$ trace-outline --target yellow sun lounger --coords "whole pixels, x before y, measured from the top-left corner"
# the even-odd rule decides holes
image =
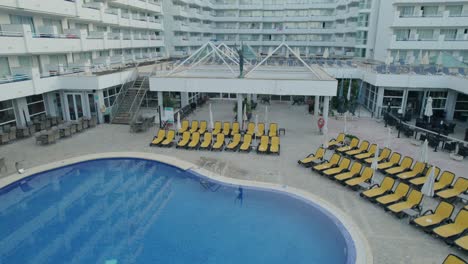
[[[236,134],[232,136],[231,142],[230,142],[226,145],[225,150],[235,151],[239,147],[241,140],[241,134]]]
[[[164,129],[160,129],[158,132],[157,136],[155,137],[154,138],[150,145],[152,146],[156,146],[163,142],[164,138],[165,138],[166,132]]]
[[[193,120],[191,124],[191,126],[189,130],[190,133],[194,133],[194,132],[198,131],[199,126],[199,122],[197,120]]]
[[[443,199],[449,199],[454,198],[468,190],[468,179],[460,177],[455,181],[455,182],[452,188],[451,188],[437,192],[436,195],[437,196]]]
[[[190,142],[190,139],[191,133],[187,131],[182,134],[182,138],[179,141],[176,146],[176,148],[186,148],[189,142]]]
[[[189,121],[187,120],[182,120],[181,125],[181,129],[178,130],[178,134],[181,134],[187,131],[188,131],[189,127]]]
[[[309,167],[315,164],[315,162],[323,159],[325,153],[325,149],[320,147],[316,150],[315,154],[310,154],[305,158],[301,160],[298,161],[298,164],[300,164],[306,167]]]
[[[434,192],[447,188],[451,185],[455,177],[455,174],[451,172],[447,171],[444,171],[434,184]]]
[[[446,258],[442,264],[466,264],[468,263],[459,257],[455,255],[451,254],[449,254]]]
[[[280,155],[280,140],[278,136],[275,136],[271,138],[271,142],[269,150],[270,155],[271,154],[275,154]]]
[[[232,127],[230,135],[231,137],[237,134],[240,134],[240,124],[238,122],[234,122],[232,125]]]
[[[418,208],[422,200],[423,196],[423,194],[419,191],[415,190],[411,190],[409,194],[404,201],[399,202],[388,206],[387,209],[392,212],[396,214],[399,217],[405,216],[403,210],[409,209],[413,209]]]
[[[225,142],[225,137],[223,133],[219,133],[218,135],[217,133],[216,141],[212,147],[212,151],[221,151],[223,146],[224,146]]]
[[[397,202],[402,199],[407,195],[409,190],[409,186],[407,184],[403,183],[400,182],[392,193],[376,198],[376,202],[382,205],[386,205]]]
[[[333,154],[329,161],[327,161],[321,164],[317,165],[313,167],[312,166],[312,170],[319,171],[326,170],[330,168],[336,167],[337,166],[339,161],[340,161],[341,156],[340,155],[335,153],[336,154]]]
[[[204,120],[200,122],[200,127],[198,131],[198,134],[199,132],[201,136],[202,135],[207,131],[207,121],[204,121]]]
[[[407,156],[408,157],[404,157],[400,164],[398,165],[385,170],[385,174],[395,177],[398,174],[406,171],[410,169],[413,163],[413,159],[412,158]]]
[[[199,149],[209,149],[207,150],[211,149],[212,139],[212,133],[207,132],[204,134],[204,138],[202,143],[200,144]]]
[[[410,184],[416,187],[421,187],[426,181],[431,171],[432,167],[431,165],[430,167],[426,172],[425,176],[419,177],[414,178],[409,181]],[[440,172],[440,168],[436,167],[435,168],[434,177],[436,178],[438,177]]]
[[[256,138],[260,138],[265,135],[265,124],[263,123],[258,123],[257,130],[255,136]]]
[[[175,130],[169,130],[166,135],[166,137],[163,142],[161,142],[160,146],[169,147],[173,145],[173,141],[175,137]]]
[[[267,136],[262,136],[260,140],[260,143],[257,148],[257,153],[267,153],[268,149],[269,141],[269,137]]]
[[[249,152],[251,151],[252,137],[254,135],[250,134],[245,134],[243,138],[243,141],[239,149],[239,151],[244,152]]]
[[[350,166],[351,160],[347,158],[342,158],[337,167],[321,171],[321,175],[322,174],[326,176],[333,176],[337,174],[341,173],[347,170],[348,170],[349,166]]]
[[[223,128],[222,133],[225,137],[228,137],[230,134],[230,122],[224,122],[223,124]]]
[[[360,154],[364,152],[366,152],[369,147],[369,142],[367,141],[363,141],[357,149],[347,151],[347,152],[344,153],[349,156],[354,156]]]
[[[372,144],[366,152],[359,154],[355,155],[354,158],[358,160],[363,160],[374,156],[376,151],[377,151],[377,146],[376,144]]]
[[[395,180],[390,177],[385,177],[381,183],[380,185],[375,185],[373,187],[372,185],[370,189],[363,192],[359,195],[362,197],[370,199],[374,199],[379,196],[383,195],[392,190],[393,186],[394,186]]]
[[[200,143],[200,133],[198,132],[196,132],[192,134],[192,138],[190,142],[187,146],[187,148],[192,149],[197,149]]]
[[[454,241],[454,244],[460,248],[466,251],[468,251],[468,235],[464,235],[466,236],[463,236]]]
[[[251,122],[249,122],[247,126],[247,130],[245,134],[254,135],[255,131],[255,123]]]
[[[391,150],[388,148],[384,148],[380,153],[377,159],[377,162],[380,163],[389,158],[391,153]],[[370,157],[366,159],[363,161],[368,164],[372,164],[374,157]]]
[[[340,173],[334,176],[334,180],[335,179],[339,181],[344,181],[352,178],[358,176],[362,168],[362,164],[355,161],[349,170],[350,171]]]
[[[368,182],[372,179],[374,171],[373,169],[369,167],[365,167],[365,168],[361,174],[361,176],[345,181],[345,184],[348,186],[353,188],[357,186],[362,183]]]
[[[270,137],[274,137],[278,136],[278,124],[276,123],[270,123],[269,127],[269,131],[268,136]]]
[[[463,209],[462,210],[461,209],[453,222],[448,224],[442,225],[433,229],[433,233],[438,236],[444,239],[448,239],[461,234],[468,228],[468,211]]]
[[[212,132],[212,135],[216,135],[220,133],[221,133],[222,129],[222,123],[220,121],[216,121],[214,124],[214,128]]]
[[[403,172],[396,175],[399,179],[404,180],[408,180],[416,177],[421,175],[426,167],[426,163],[422,162],[416,162],[412,169],[409,171]]]
[[[395,166],[399,163],[401,158],[401,154],[396,152],[394,152],[391,156],[389,160],[390,161],[379,163],[378,165],[378,169],[380,170],[384,170]]]
[[[353,138],[350,143],[349,145],[344,146],[340,147],[335,150],[336,151],[340,153],[346,152],[355,149],[359,144],[359,139],[355,138]]]
[[[343,144],[345,139],[345,135],[344,133],[340,133],[337,137],[336,139],[331,139],[328,143],[328,148],[330,149],[338,146],[339,145]]]
[[[427,231],[428,229],[438,225],[443,222],[449,219],[452,214],[454,210],[454,206],[451,204],[443,201],[438,204],[435,210],[428,210],[423,213],[418,217],[409,222]]]

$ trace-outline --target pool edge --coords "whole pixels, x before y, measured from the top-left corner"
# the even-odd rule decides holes
[[[156,161],[168,164],[183,170],[189,170],[215,180],[223,182],[227,184],[240,185],[266,189],[292,194],[316,204],[326,210],[337,218],[346,229],[353,240],[356,253],[356,264],[373,264],[373,257],[371,249],[366,237],[350,217],[342,210],[322,198],[311,193],[297,188],[279,184],[237,179],[223,176],[200,167],[194,164],[172,156],[151,153],[139,152],[105,152],[101,153],[84,155],[53,162],[41,165],[28,169],[22,174],[16,173],[0,179],[0,189],[13,183],[35,174],[61,167],[85,161],[107,158],[137,158]]]

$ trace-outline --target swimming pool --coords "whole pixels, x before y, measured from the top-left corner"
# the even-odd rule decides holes
[[[283,193],[247,187],[233,186],[211,180],[190,170],[186,171],[160,162],[141,159],[123,158],[113,158],[82,162],[36,174],[0,189],[0,263],[103,263],[110,264],[133,263],[325,263],[329,264],[354,263],[356,258],[354,243],[347,231],[337,219],[325,210],[314,204]]]

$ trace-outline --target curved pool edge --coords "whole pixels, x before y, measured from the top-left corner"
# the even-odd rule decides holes
[[[214,173],[192,163],[170,156],[152,153],[138,152],[104,152],[106,153],[91,154],[74,157],[41,165],[28,169],[22,174],[16,173],[0,179],[0,189],[13,183],[21,180],[35,174],[61,167],[81,162],[98,159],[113,158],[136,158],[157,161],[173,166],[186,171],[191,171],[213,180],[222,182],[226,184],[247,186],[248,187],[270,190],[291,195],[315,204],[326,210],[336,218],[344,227],[351,237],[356,251],[356,264],[373,264],[373,258],[370,246],[366,238],[362,232],[350,217],[343,211],[329,202],[309,192],[290,186],[273,183],[261,182],[231,178]]]

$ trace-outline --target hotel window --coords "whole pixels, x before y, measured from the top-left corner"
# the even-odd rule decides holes
[[[386,89],[384,90],[383,107],[387,107],[388,103],[391,102],[391,108],[396,109],[400,109],[402,105],[403,97],[403,90],[392,90]]]
[[[419,29],[418,28],[417,33],[419,37],[418,40],[434,40],[434,30],[432,29]]]
[[[432,97],[433,100],[432,105],[433,109],[438,110],[445,110],[447,96],[448,92],[444,91],[431,91],[428,93],[428,97]]]
[[[44,18],[43,21],[44,26],[48,26],[50,27],[54,26],[57,30],[58,35],[63,33],[62,22],[60,20],[56,19],[52,19]]]
[[[403,7],[398,7],[398,10],[400,14],[400,17],[412,17],[414,14],[414,6],[401,6]]]
[[[68,64],[67,60],[66,55],[49,55],[49,65],[56,65],[56,66],[60,65],[64,66],[68,66]]]
[[[107,107],[111,107],[113,104],[120,91],[121,87],[120,85],[116,86],[103,90],[104,100],[105,106]]]
[[[449,12],[449,16],[460,16],[462,15],[463,5],[449,5],[444,9]]]
[[[452,40],[456,40],[457,32],[457,30],[455,29],[443,29],[440,31],[440,35],[445,35],[444,40],[448,41]]]
[[[468,95],[466,94],[458,93],[456,102],[455,111],[454,117],[458,119],[464,119],[466,120],[468,112]]]
[[[395,30],[396,40],[399,41],[405,41],[409,40],[410,32],[410,30],[408,29],[397,29],[399,30]]]
[[[9,65],[8,58],[6,57],[0,57],[0,79],[11,75],[11,73]]]
[[[432,17],[439,16],[439,10],[438,6],[422,6],[421,9],[420,8],[423,17]]]
[[[32,117],[45,114],[45,107],[43,98],[42,94],[40,95],[36,95],[28,96],[26,97],[27,105],[30,117]]]
[[[0,101],[0,125],[3,125],[12,123],[16,122],[15,115],[13,107],[12,100],[7,100],[5,101]]]
[[[11,24],[22,25],[29,25],[32,33],[35,33],[35,28],[33,20],[33,18],[28,16],[10,15],[10,22]]]

